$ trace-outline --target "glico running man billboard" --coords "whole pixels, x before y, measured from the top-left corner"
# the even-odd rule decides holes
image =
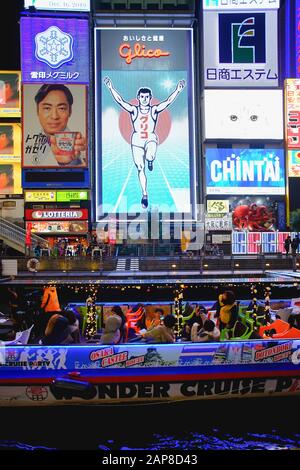
[[[192,48],[192,29],[106,29],[95,28],[96,59],[96,138],[97,142],[96,161],[96,201],[98,218],[103,212],[116,213],[143,212],[150,210],[177,213],[181,212],[190,213],[194,202],[194,130]]]
[[[230,149],[208,148],[206,151],[206,180],[207,194],[233,195],[237,194],[252,195],[285,195],[285,188],[284,153],[283,149]]]

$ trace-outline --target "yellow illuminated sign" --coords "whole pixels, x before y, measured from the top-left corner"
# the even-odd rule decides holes
[[[4,164],[0,159],[0,195],[7,194],[22,194],[21,181],[21,164],[14,162],[7,163],[5,160]]]
[[[207,203],[207,213],[211,213],[216,214],[216,213],[221,214],[225,214],[229,213],[229,201],[227,200],[208,200]]]
[[[20,124],[10,123],[4,122],[6,123],[0,123],[0,162],[10,162],[21,161],[21,128]]]
[[[28,202],[55,202],[56,200],[56,192],[54,191],[26,191],[25,194],[25,201]]]
[[[21,117],[20,94],[21,71],[9,71],[5,70],[0,72],[0,117]]]

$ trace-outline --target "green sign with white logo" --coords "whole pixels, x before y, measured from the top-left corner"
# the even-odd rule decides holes
[[[88,200],[88,191],[57,191],[56,196],[56,201],[59,202],[70,202],[77,201]]]

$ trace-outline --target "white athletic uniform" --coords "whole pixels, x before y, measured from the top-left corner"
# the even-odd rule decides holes
[[[131,141],[132,146],[141,147],[139,148],[145,149],[147,144],[150,142],[154,142],[158,145],[158,138],[154,131],[155,130],[156,122],[152,115],[152,107],[150,106],[148,110],[144,113],[141,112],[140,106],[137,106],[137,115],[136,119],[132,121],[134,130]]]

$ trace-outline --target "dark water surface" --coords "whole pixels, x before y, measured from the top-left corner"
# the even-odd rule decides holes
[[[0,450],[9,448],[31,450],[37,449],[80,450],[134,450],[138,449],[149,450],[265,450],[300,449],[300,397],[269,397],[265,398],[230,399],[224,400],[204,400],[150,404],[133,404],[90,406],[23,407],[1,408]]]

